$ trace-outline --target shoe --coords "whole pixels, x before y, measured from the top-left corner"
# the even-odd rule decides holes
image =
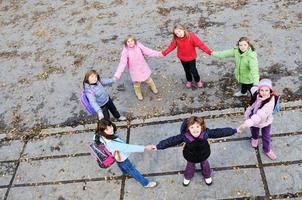
[[[264,153],[272,160],[276,160],[277,158],[277,157],[273,151],[271,149],[268,153]]]
[[[152,78],[148,78],[146,81],[146,82],[150,89],[154,94],[158,94],[158,91],[154,82]]]
[[[124,116],[121,116],[117,119],[120,121],[124,121],[128,119]]]
[[[202,88],[203,87],[203,83],[200,79],[200,81],[196,83],[198,88]]]
[[[251,141],[251,145],[253,148],[257,148],[258,144],[258,139],[253,139],[252,137]]]
[[[208,178],[206,178],[204,179],[206,184],[209,185],[213,184],[212,183],[212,178],[210,177]]]
[[[190,82],[188,81],[185,85],[187,89],[191,89],[192,87],[192,82]]]
[[[141,102],[143,100],[143,96],[142,96],[140,83],[136,83],[138,84],[134,84],[134,90],[137,97]]]
[[[153,181],[151,181],[145,186],[143,187],[148,188],[153,188],[157,186],[157,182]]]
[[[243,93],[240,92],[242,91],[239,91],[233,94],[235,95],[232,96],[238,97],[243,96],[247,96],[247,92],[243,94]]]
[[[190,180],[184,178],[183,182],[183,186],[188,186],[190,182]]]

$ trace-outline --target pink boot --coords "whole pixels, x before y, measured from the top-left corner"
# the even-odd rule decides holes
[[[196,83],[198,88],[202,88],[203,87],[203,83],[200,79],[200,81]]]
[[[264,153],[272,160],[276,160],[277,156],[275,154],[271,149],[268,153]]]
[[[185,84],[186,88],[191,89],[192,87],[192,82],[189,82],[189,81]]]
[[[258,139],[253,139],[252,137],[251,141],[251,145],[253,148],[257,148],[258,144]]]

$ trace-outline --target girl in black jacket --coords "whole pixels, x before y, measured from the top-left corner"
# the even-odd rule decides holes
[[[207,140],[209,138],[218,138],[223,137],[230,136],[236,133],[238,129],[228,128],[207,129],[205,126],[204,118],[193,116],[183,122],[181,126],[181,132],[179,135],[173,136],[159,142],[156,146],[157,149],[164,149],[180,144],[184,142],[185,144],[183,151],[183,155],[187,162],[186,168],[185,168],[183,185],[188,186],[195,172],[195,164],[200,162],[201,171],[207,185],[211,185],[212,183],[211,173],[212,173],[209,162],[207,160],[211,153],[209,144]]]

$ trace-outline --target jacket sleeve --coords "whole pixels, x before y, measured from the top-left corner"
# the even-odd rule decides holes
[[[98,112],[101,110],[101,109],[96,100],[96,99],[95,95],[91,92],[86,92],[86,95],[88,99],[90,104],[95,111]]]
[[[121,54],[120,62],[114,75],[114,76],[117,80],[120,79],[121,75],[124,71],[126,66],[127,66],[128,62],[128,55],[126,47],[124,47]]]
[[[275,100],[274,98],[276,97],[272,97],[270,101],[264,105],[261,109],[258,109],[256,113],[252,115],[249,119],[245,120],[244,124],[248,127],[250,127],[261,122],[261,121],[265,121],[268,117],[270,115],[272,115],[274,107]]]
[[[231,49],[230,49],[222,51],[214,51],[212,54],[212,56],[219,58],[226,58],[235,57],[235,49],[233,48]]]
[[[180,144],[185,141],[185,138],[183,134],[178,134],[180,135],[173,136],[166,139],[162,140],[156,145],[157,149],[165,149]]]
[[[161,53],[162,52],[156,51],[154,50],[146,47],[140,43],[138,41],[138,46],[141,50],[144,55],[151,57],[160,57]]]
[[[256,52],[252,52],[254,53],[250,56],[249,63],[250,70],[253,81],[254,84],[258,84],[259,82],[259,70],[257,56]]]
[[[105,79],[101,79],[101,81],[100,81],[103,86],[113,85],[111,84],[113,84],[113,80],[110,78],[103,78]]]
[[[114,150],[112,151],[126,152],[130,152],[128,153],[135,152],[144,152],[144,146],[140,145],[137,145],[127,144],[123,142],[120,142],[112,140],[108,145],[110,149]]]
[[[191,38],[193,41],[195,46],[196,46],[203,51],[209,55],[213,54],[212,53],[212,50],[207,47],[204,43],[204,42],[199,39],[194,33],[192,33],[190,34],[192,38]]]
[[[167,47],[169,48],[167,48],[163,51],[162,52],[163,55],[165,56],[175,49],[176,47],[176,46],[173,40],[172,40],[169,46]]]
[[[225,137],[233,135],[237,132],[237,129],[235,129],[227,127],[228,128],[222,128],[210,129],[206,129],[206,131],[208,138],[218,138]]]

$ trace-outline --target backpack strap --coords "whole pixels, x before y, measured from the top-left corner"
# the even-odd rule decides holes
[[[185,134],[184,132],[185,137],[191,142],[195,140],[194,138],[190,133],[186,132]]]

